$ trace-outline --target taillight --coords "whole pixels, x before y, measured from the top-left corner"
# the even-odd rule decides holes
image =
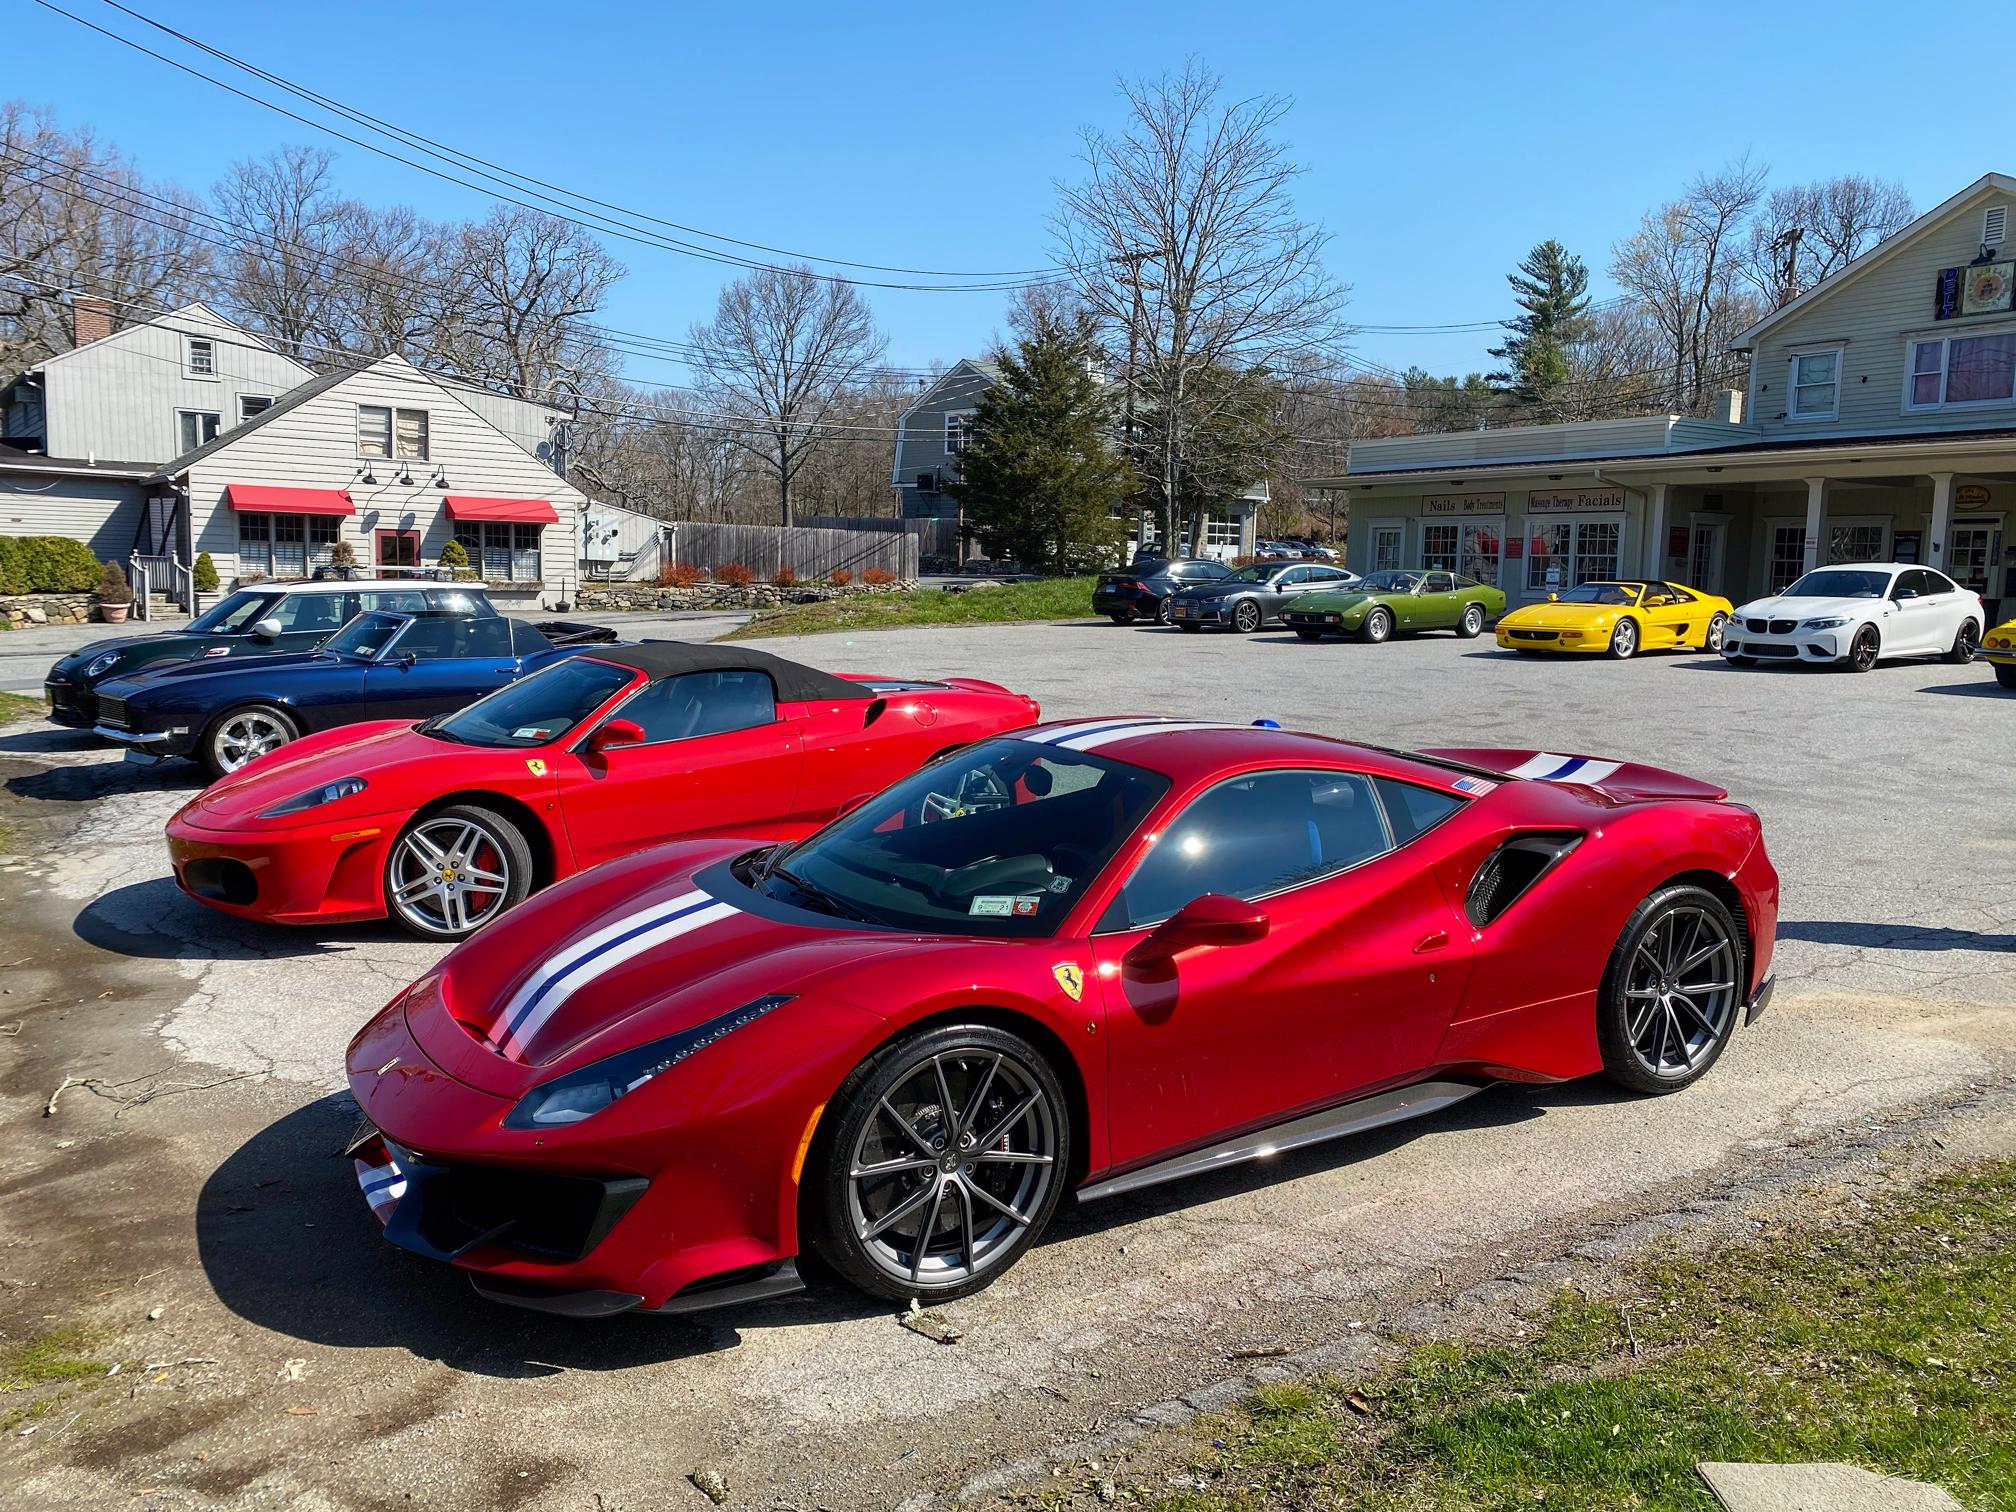
[[[1129,585],[1133,591],[1144,592],[1148,591],[1147,585],[1144,581],[1136,580]]]

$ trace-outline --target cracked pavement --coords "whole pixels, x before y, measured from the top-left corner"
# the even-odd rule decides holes
[[[445,1506],[704,1506],[683,1477],[702,1465],[727,1475],[733,1506],[922,1507],[1002,1464],[1096,1435],[1148,1406],[1226,1382],[1237,1349],[1326,1346],[1522,1264],[1548,1263],[1632,1219],[1671,1212],[1796,1152],[1953,1106],[2016,1077],[2016,823],[1992,786],[2016,706],[1980,668],[1896,662],[1865,676],[1731,668],[1702,657],[1524,661],[1442,636],[1369,647],[1076,624],[895,631],[761,644],[834,670],[988,677],[1037,694],[1050,717],[1137,711],[1262,718],[1393,745],[1500,744],[1636,758],[1717,780],[1760,811],[1784,885],[1776,1001],[1701,1085],[1675,1098],[1631,1099],[1598,1084],[1499,1088],[1439,1116],[1212,1177],[1061,1212],[1051,1237],[990,1290],[946,1308],[966,1338],[942,1347],[896,1326],[889,1312],[837,1290],[697,1319],[567,1324],[481,1305],[450,1276],[381,1244],[331,1150],[347,1125],[339,1078],[342,1046],[363,1018],[439,954],[384,925],[290,932],[232,921],[183,898],[168,881],[159,824],[195,788],[195,774],[132,769],[77,737],[31,725],[0,729],[10,815],[59,828],[62,838],[0,859],[0,908],[54,977],[37,991],[78,1000],[58,1021],[32,1017],[0,1085],[0,1109],[31,1135],[0,1156],[0,1191],[22,1195],[0,1230],[24,1287],[0,1303],[62,1316],[159,1263],[169,1266],[176,1353],[224,1362],[89,1414],[50,1439],[0,1440],[0,1484],[41,1506],[89,1505],[157,1486],[170,1504],[376,1506],[408,1494]],[[177,1081],[243,1071],[247,1079],[112,1115],[100,1098],[65,1104],[79,1149],[58,1153],[38,1102],[72,1062],[105,1076],[171,1068]],[[298,1358],[305,1380],[275,1381]]]

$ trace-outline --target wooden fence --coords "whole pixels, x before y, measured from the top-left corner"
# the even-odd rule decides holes
[[[969,542],[962,546],[959,520],[954,517],[902,517],[821,515],[805,518],[804,525],[825,528],[909,533],[916,541],[919,554],[942,556],[956,562],[971,554]]]
[[[711,571],[734,562],[749,568],[758,580],[771,580],[787,565],[804,581],[822,579],[835,570],[848,570],[857,578],[873,567],[907,579],[918,575],[919,545],[915,534],[901,528],[904,522],[889,520],[883,529],[841,529],[682,522],[674,526],[671,560]]]

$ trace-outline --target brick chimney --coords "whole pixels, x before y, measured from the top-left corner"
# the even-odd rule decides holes
[[[73,343],[75,347],[81,347],[109,336],[113,331],[113,305],[110,300],[100,296],[80,294],[72,298],[73,324]]]

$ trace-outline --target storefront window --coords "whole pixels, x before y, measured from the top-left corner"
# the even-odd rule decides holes
[[[1497,586],[1499,579],[1502,533],[1498,525],[1469,525],[1464,527],[1462,557],[1458,571],[1480,583]]]
[[[1567,576],[1572,530],[1568,522],[1557,521],[1529,526],[1527,588],[1534,592],[1557,591],[1570,585]]]
[[[1779,592],[1802,575],[1804,568],[1804,528],[1796,525],[1781,525],[1773,528],[1769,568],[1769,585],[1772,592]]]
[[[1838,524],[1829,527],[1827,564],[1881,561],[1884,556],[1884,527],[1880,524]]]
[[[1576,526],[1574,582],[1578,584],[1595,580],[1609,580],[1618,577],[1622,526],[1620,522],[1610,521],[1582,522]]]
[[[1588,581],[1610,579],[1618,576],[1621,552],[1622,524],[1614,520],[1592,521],[1550,521],[1529,526],[1527,585],[1530,592],[1556,591]],[[1468,573],[1485,581],[1475,570]]]
[[[1422,565],[1427,568],[1453,572],[1458,570],[1460,527],[1453,524],[1424,524],[1422,528]]]
[[[543,526],[536,524],[488,521],[466,521],[458,523],[456,537],[485,580],[495,582],[537,582],[542,580],[540,539]]]
[[[295,514],[242,513],[238,516],[240,572],[267,577],[305,577],[313,566],[329,566],[340,529],[340,520],[332,516],[306,516]]]
[[[1403,533],[1402,527],[1395,525],[1375,527],[1373,533],[1372,571],[1396,571],[1402,568],[1402,555]]]

